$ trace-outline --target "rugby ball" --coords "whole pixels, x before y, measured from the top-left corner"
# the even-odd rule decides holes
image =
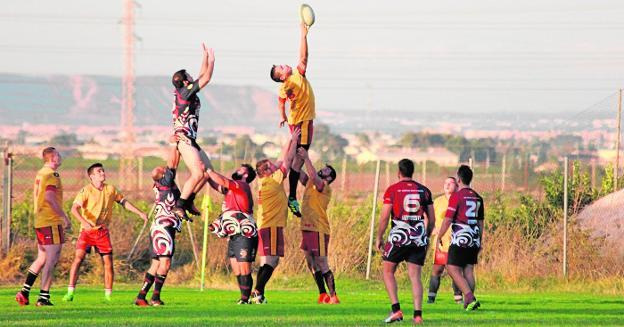
[[[302,4],[299,11],[302,22],[308,26],[309,27],[313,25],[315,21],[315,15],[313,9],[307,4]]]

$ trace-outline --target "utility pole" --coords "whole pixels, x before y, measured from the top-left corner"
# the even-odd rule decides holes
[[[123,144],[121,151],[120,166],[120,180],[123,188],[133,187],[132,180],[134,161],[134,145],[135,141],[134,126],[134,115],[135,101],[134,97],[135,91],[135,70],[134,63],[135,57],[134,53],[135,39],[134,27],[135,23],[134,8],[136,3],[132,0],[124,0],[123,17],[122,16],[124,51],[123,55],[124,61],[124,74],[122,84],[121,137]]]
[[[620,159],[619,157],[620,153],[621,128],[621,122],[622,100],[622,89],[620,89],[619,92],[618,106],[617,119],[617,126],[616,149],[616,161],[614,167],[614,191],[615,193],[618,189],[619,167],[619,163]]]

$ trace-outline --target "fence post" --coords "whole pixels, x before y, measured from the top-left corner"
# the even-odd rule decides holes
[[[563,273],[564,279],[567,279],[567,230],[568,208],[568,159],[567,155],[564,159],[564,182],[563,215],[564,213],[563,220]]]
[[[373,242],[374,230],[374,225],[376,210],[378,190],[379,183],[380,167],[380,160],[378,159],[377,161],[374,188],[374,193],[372,210],[371,215],[370,233],[369,244],[367,264],[366,277],[367,281],[370,276],[371,261],[372,253]]]
[[[505,188],[506,176],[506,154],[504,154],[503,157],[502,161],[501,178],[501,192],[504,192]]]
[[[137,175],[138,179],[137,183],[139,193],[140,192],[143,190],[143,184],[144,170],[143,172],[144,166],[144,159],[141,155],[139,158],[138,156],[138,170]]]
[[[11,244],[11,239],[12,193],[12,177],[13,163],[12,154],[8,150],[8,146],[4,152],[4,160],[5,168],[3,176],[4,193],[3,208],[3,227],[2,234],[3,234],[1,238],[3,242],[4,250],[5,255],[8,254]]]
[[[342,162],[341,177],[341,192],[344,198],[345,194],[346,181],[347,169],[347,159],[346,154],[343,158]]]

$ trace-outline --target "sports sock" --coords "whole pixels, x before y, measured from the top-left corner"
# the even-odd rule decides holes
[[[323,274],[325,281],[329,290],[329,294],[332,296],[336,295],[335,284],[334,276],[331,270],[328,270],[327,272]]]
[[[265,287],[269,280],[274,270],[275,269],[271,266],[267,264],[261,266],[258,272],[257,277],[256,289],[258,293],[263,295],[265,290]]]
[[[394,313],[400,311],[400,303],[397,302],[397,303],[391,305],[392,312]]]
[[[67,293],[70,294],[74,294],[75,290],[75,286],[68,286],[68,290]]]
[[[319,290],[319,294],[326,293],[327,293],[326,289],[325,288],[325,283],[322,272],[321,271],[317,271],[313,273],[313,277],[314,277],[316,283]]]
[[[187,200],[182,198],[179,198],[176,202],[176,207],[181,208],[186,208],[187,202]]]
[[[50,299],[50,295],[49,290],[40,290],[39,297],[40,300],[45,300],[49,301]]]
[[[110,298],[112,294],[112,289],[105,289],[105,296],[106,298]]]
[[[139,299],[145,300],[146,295],[149,290],[154,283],[155,279],[155,276],[151,274],[146,272],[144,279],[144,283],[137,297]]]
[[[296,199],[297,195],[297,187],[299,179],[300,174],[301,173],[291,168],[289,174],[289,198],[293,198]]]
[[[435,298],[439,289],[440,283],[440,276],[432,276],[434,275],[430,276],[429,287],[429,292],[428,294],[429,298]]]
[[[22,289],[19,291],[26,297],[28,297],[32,286],[36,280],[39,274],[32,272],[29,268],[25,282],[23,285]]]
[[[154,289],[152,296],[152,300],[160,300],[160,293],[167,276],[166,274],[164,275],[156,274],[155,276]]]
[[[476,300],[472,292],[468,292],[470,293],[465,294],[464,299],[464,306],[468,306],[467,305],[475,300]]]
[[[249,299],[251,293],[251,289],[253,284],[253,279],[250,273],[246,275],[241,275],[237,276],[237,278],[239,282],[239,287],[241,291],[241,299],[245,301]]]
[[[186,202],[186,206],[191,209],[194,204],[194,202],[196,195],[196,194],[194,191],[193,194],[192,192]]]
[[[422,317],[422,310],[414,310],[414,318],[419,317],[419,316]]]
[[[457,302],[458,300],[461,301],[462,299],[462,293],[460,289],[458,287],[454,281],[452,282],[452,286],[454,293],[454,298]]]

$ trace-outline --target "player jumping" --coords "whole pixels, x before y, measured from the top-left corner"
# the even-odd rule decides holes
[[[90,180],[90,184],[82,188],[74,200],[71,211],[72,215],[81,223],[81,231],[76,246],[75,257],[70,270],[68,290],[62,300],[67,301],[73,301],[75,289],[78,278],[79,269],[87,253],[90,253],[93,247],[100,256],[104,265],[105,299],[110,302],[111,298],[114,276],[113,268],[112,247],[108,226],[112,218],[113,206],[115,202],[142,218],[147,224],[147,215],[138,209],[130,202],[113,186],[106,183],[106,175],[102,163],[96,163],[87,168],[87,174]]]
[[[203,61],[198,78],[194,80],[184,69],[176,72],[171,79],[175,89],[175,103],[173,111],[173,117],[174,133],[177,138],[177,148],[191,173],[191,177],[185,182],[180,196],[172,210],[179,218],[185,219],[187,210],[195,215],[201,214],[193,206],[194,197],[206,180],[204,170],[212,166],[207,154],[202,150],[196,142],[200,107],[200,100],[197,93],[208,84],[213,73],[215,59],[213,49],[203,45]]]
[[[22,288],[16,295],[16,301],[21,305],[28,305],[30,290],[40,272],[42,273],[40,293],[36,306],[48,306],[53,305],[50,301],[50,289],[54,273],[54,269],[59,258],[64,240],[64,230],[71,227],[69,219],[62,208],[63,202],[63,190],[60,176],[57,170],[61,165],[62,161],[60,153],[53,147],[44,148],[42,155],[44,162],[44,167],[39,170],[36,176],[33,195],[34,203],[34,225],[37,237],[38,245],[37,257],[28,270],[27,276]]]
[[[207,171],[210,178],[209,182],[211,186],[224,195],[223,210],[219,223],[225,230],[225,235],[229,236],[227,255],[233,271],[236,276],[241,294],[238,304],[248,304],[253,286],[253,279],[251,273],[251,265],[255,260],[258,244],[258,238],[257,227],[253,218],[253,199],[250,184],[256,177],[255,170],[248,164],[242,164],[231,176],[231,180],[210,169]]]
[[[271,66],[270,77],[276,82],[281,83],[279,90],[279,108],[281,116],[280,127],[283,127],[287,122],[291,132],[297,129],[301,131],[300,141],[299,139],[297,146],[308,150],[311,146],[313,134],[313,121],[315,118],[315,100],[314,93],[310,84],[307,79],[306,74],[308,59],[308,52],[307,35],[309,27],[302,22],[300,26],[301,35],[300,39],[299,62],[295,71],[288,65]],[[289,172],[289,187],[288,207],[296,216],[301,217],[300,207],[297,201],[297,187],[299,175],[303,162],[300,158],[295,158]],[[285,103],[290,100],[290,116],[287,118],[285,110]]]
[[[429,284],[428,303],[434,303],[435,301],[440,284],[440,280],[447,262],[448,256],[448,249],[450,242],[450,231],[447,231],[443,236],[438,235],[438,228],[435,228],[432,235],[434,238],[432,243],[435,247],[434,256],[434,262]],[[434,206],[436,221],[436,226],[441,226],[445,216],[448,206],[448,201],[450,197],[457,189],[457,183],[455,177],[449,177],[445,179],[443,189],[445,193],[434,200]],[[462,299],[462,293],[453,281],[452,285],[454,292],[454,299],[456,303],[461,303]]]
[[[284,234],[283,229],[286,225],[288,213],[287,200],[283,185],[284,180],[295,155],[297,141],[300,135],[299,129],[295,129],[290,140],[282,149],[282,160],[273,163],[268,158],[257,162],[256,169],[259,179],[258,208],[258,218],[257,222],[259,238],[258,253],[260,257],[260,267],[257,274],[255,289],[252,294],[251,302],[257,304],[266,303],[264,292],[266,285],[279,262],[279,257],[284,257]]]
[[[144,283],[136,298],[135,303],[138,306],[148,306],[149,304],[146,299],[146,295],[153,284],[155,284],[151,299],[151,305],[156,306],[165,305],[160,296],[161,291],[171,265],[171,259],[175,252],[175,236],[176,232],[181,232],[182,220],[173,213],[173,208],[181,193],[175,182],[176,170],[178,165],[179,157],[175,147],[171,152],[167,161],[167,167],[156,167],[152,172],[152,178],[154,182],[155,199],[154,220],[151,225],[150,230],[150,239],[152,254],[151,264],[146,273],[144,279]]]
[[[304,252],[308,268],[312,273],[319,290],[318,304],[338,304],[340,302],[336,294],[334,276],[329,267],[327,256],[330,237],[330,227],[327,212],[327,208],[331,199],[332,192],[330,185],[336,178],[336,170],[328,164],[317,172],[308,156],[307,150],[299,147],[298,154],[303,160],[308,173],[300,172],[300,181],[305,187],[302,204],[302,218],[301,223],[302,237],[301,248]],[[329,291],[329,296],[325,288],[325,283]]]
[[[450,225],[452,230],[448,256],[447,269],[449,274],[464,295],[464,308],[468,311],[479,309],[480,305],[473,293],[475,289],[474,266],[477,262],[478,256],[482,246],[482,237],[484,222],[484,207],[482,197],[470,187],[473,176],[472,170],[467,165],[461,165],[457,172],[459,187],[458,191],[452,194],[450,198],[446,215],[440,230],[440,234],[445,234]]]
[[[414,306],[414,312],[413,323],[418,324],[422,323],[422,299],[423,291],[421,279],[421,271],[426,257],[428,238],[435,225],[435,218],[431,192],[428,188],[412,179],[414,168],[413,162],[408,159],[401,159],[398,164],[399,170],[398,174],[399,182],[389,186],[384,195],[384,199],[376,241],[376,247],[383,252],[383,278],[391,303],[392,312],[385,320],[386,324],[403,320],[403,315],[398,298],[395,273],[399,263],[407,260],[408,274],[411,281]],[[392,226],[385,245],[383,239],[390,216],[392,217]]]

